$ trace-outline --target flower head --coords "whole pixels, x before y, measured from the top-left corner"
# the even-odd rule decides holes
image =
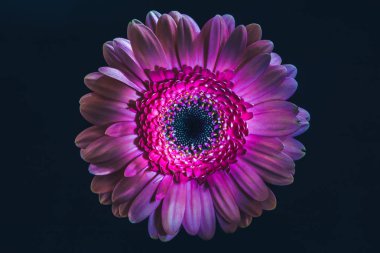
[[[94,125],[80,133],[76,139],[82,158],[90,163],[89,172],[95,175],[91,185],[92,191],[98,194],[101,204],[111,205],[115,217],[127,217],[133,223],[149,218],[148,230],[151,237],[164,241],[171,240],[183,227],[187,233],[209,239],[213,237],[217,220],[223,231],[230,233],[241,227],[247,227],[254,217],[260,216],[263,210],[270,210],[276,207],[276,198],[266,184],[285,185],[293,183],[294,161],[304,156],[304,146],[293,137],[305,132],[309,125],[309,113],[286,100],[297,90],[296,69],[293,65],[281,65],[281,58],[273,51],[273,42],[261,39],[261,27],[256,24],[235,26],[234,18],[229,15],[218,15],[211,19],[200,29],[195,21],[190,17],[175,11],[162,15],[155,11],[150,11],[144,24],[134,19],[128,26],[128,39],[118,38],[104,44],[103,51],[108,66],[86,76],[85,83],[92,92],[82,97],[80,101],[80,111],[84,118]]]

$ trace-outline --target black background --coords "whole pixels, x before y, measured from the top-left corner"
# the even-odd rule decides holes
[[[346,2],[326,1],[214,1],[89,1],[2,1],[0,10],[1,84],[2,169],[1,178],[2,194],[0,252],[235,252],[373,252],[378,237],[376,204],[378,200],[380,159],[379,152],[380,137],[379,88],[379,6],[365,1]],[[168,244],[149,239],[146,222],[131,225],[127,220],[114,218],[109,207],[100,205],[95,194],[89,191],[91,177],[73,141],[78,132],[89,126],[79,114],[78,99],[88,91],[82,81],[85,75],[104,65],[101,49],[103,42],[125,35],[128,22],[134,18],[142,20],[151,8],[165,13],[174,9],[190,15],[201,24],[214,15],[228,13],[234,15],[238,24],[256,22],[262,25],[264,38],[274,41],[275,49],[282,57],[285,63],[292,63],[298,67],[299,90],[291,100],[309,110],[312,116],[311,129],[299,139],[307,146],[307,157],[297,162],[297,171],[294,184],[286,187],[272,187],[278,198],[278,208],[255,220],[250,227],[228,235],[218,230],[213,240],[205,242],[182,233]]]

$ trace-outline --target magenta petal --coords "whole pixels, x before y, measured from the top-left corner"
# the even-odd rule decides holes
[[[238,226],[237,223],[230,223],[225,220],[217,213],[216,216],[220,226],[225,233],[233,233],[237,230]]]
[[[267,187],[261,178],[255,171],[250,168],[243,167],[238,165],[239,166],[235,166],[231,167],[231,174],[237,183],[244,191],[246,193],[251,197],[256,200],[261,201],[265,200],[268,196],[268,189]]]
[[[258,104],[252,107],[253,118],[248,122],[249,133],[252,134],[264,136],[283,136],[291,134],[298,130],[300,125],[298,118],[297,120],[298,107],[291,103],[286,101],[269,101],[262,103]]]
[[[162,47],[166,54],[172,67],[179,67],[175,48],[177,33],[177,25],[173,18],[169,15],[167,14],[163,14],[158,21],[156,30],[156,34],[161,43]]]
[[[146,26],[133,21],[128,25],[128,37],[130,41],[137,60],[140,64],[143,69],[154,70],[156,66],[165,68],[169,67],[167,59],[164,51],[162,47],[160,42],[154,33]]]
[[[199,188],[198,184],[195,180],[191,180],[186,183],[186,190],[187,194],[186,201],[186,207],[183,222],[183,226],[186,231],[191,235],[196,235],[198,232],[200,227],[201,215],[201,202]]]
[[[156,31],[156,27],[159,17],[160,19],[161,14],[159,12],[155,11],[149,11],[146,17],[146,22],[145,22],[147,27],[148,27],[154,32]]]
[[[134,101],[139,97],[134,89],[131,88],[123,83],[116,80],[103,75],[103,74],[96,72],[95,73],[91,73],[87,75],[84,79],[84,83],[85,83],[87,87],[98,94],[110,99],[115,100],[122,102],[128,103],[129,102]]]
[[[173,234],[177,233],[182,223],[184,215],[186,204],[186,183],[176,183],[178,182],[172,184],[165,197],[163,201],[162,210],[162,224],[165,231],[169,234]]]
[[[265,181],[271,184],[278,185],[287,185],[293,183],[294,166],[295,166],[293,161],[290,157],[283,153],[269,155],[258,152],[252,151],[248,151],[246,155],[243,155],[241,160],[238,162],[243,166],[250,167],[256,171],[263,179]]]
[[[295,78],[297,74],[297,68],[293,65],[289,64],[285,64],[282,66],[286,67],[286,68],[288,72],[287,76],[293,78]]]
[[[177,45],[178,55],[180,63],[181,66],[185,65],[190,66],[193,64],[193,54],[192,56],[193,48],[193,42],[197,34],[195,32],[192,27],[191,21],[184,17],[179,20],[178,26],[177,41]]]
[[[235,28],[235,20],[233,16],[229,14],[226,14],[222,16],[223,19],[226,25],[227,29],[226,28],[227,34],[227,36],[229,36]]]
[[[140,222],[149,216],[157,207],[161,201],[158,201],[153,198],[153,195],[163,177],[158,174],[153,180],[149,182],[133,201],[129,209],[128,215],[130,222],[135,223]]]
[[[84,130],[80,133],[78,135],[75,140],[75,143],[77,147],[81,148],[85,148],[91,143],[101,137],[104,136],[105,128],[102,126],[93,126]]]
[[[281,57],[276,53],[271,53],[271,60],[270,65],[272,65],[277,66],[275,65],[280,65],[282,61]]]
[[[245,49],[244,56],[242,60],[243,63],[261,54],[270,54],[272,51],[274,46],[272,41],[266,40],[260,40],[256,42],[252,44],[251,44]]]
[[[248,135],[246,138],[247,143],[246,144],[246,148],[251,150],[255,150],[260,152],[269,154],[282,152],[281,151],[285,148],[282,142],[279,138],[272,137],[268,137],[252,135]]]
[[[99,163],[104,162],[123,157],[132,150],[136,150],[137,146],[132,141],[138,136],[132,135],[128,136],[115,138],[104,136],[91,143],[88,147],[81,152],[82,158],[87,161],[93,163]]]
[[[258,78],[265,70],[268,66],[270,61],[270,55],[268,54],[263,54],[253,58],[242,65],[239,66],[237,70],[236,74],[232,80],[233,81],[234,81],[236,85],[234,88],[234,90],[238,91],[245,88]]]
[[[135,112],[131,111],[125,103],[117,102],[113,100],[105,99],[95,94],[87,94],[81,98],[80,103],[80,112],[85,119],[91,123],[95,125],[102,125],[109,124],[114,122],[123,121],[134,121],[135,117]]]
[[[148,160],[146,159],[141,155],[137,157],[128,164],[124,172],[124,176],[126,177],[130,177],[134,176],[144,170],[148,167]]]
[[[201,221],[200,228],[198,233],[199,237],[203,239],[204,240],[209,240],[214,236],[215,232],[215,214],[214,207],[211,195],[208,188],[204,185],[203,185],[199,187],[200,191],[201,206]]]
[[[97,176],[93,177],[91,184],[91,191],[95,193],[102,193],[111,192],[114,188],[117,182],[122,178],[122,174],[119,172],[108,175],[102,176]]]
[[[213,199],[215,207],[219,214],[228,222],[235,223],[239,222],[240,218],[240,213],[232,194],[226,185],[226,180],[231,180],[227,177],[228,176],[224,177],[223,172],[216,172],[208,177],[208,181],[210,185],[210,189]]]
[[[298,84],[296,80],[292,78],[288,77],[287,77],[279,84],[278,84],[260,97],[253,97],[249,100],[253,103],[260,103],[271,100],[286,100],[290,98],[295,92],[297,90]]]
[[[295,139],[291,137],[288,137],[282,141],[284,145],[285,148],[283,152],[289,156],[294,160],[298,160],[302,158],[305,154],[306,148],[305,150],[305,146],[302,143]]]
[[[112,201],[118,203],[132,200],[145,186],[157,173],[155,172],[141,172],[141,173],[133,177],[127,177],[129,178],[124,177],[115,187],[112,197]]]
[[[97,70],[104,75],[123,83],[130,87],[130,88],[135,89],[135,90],[140,92],[144,90],[141,86],[139,86],[135,83],[130,80],[124,73],[117,69],[109,67],[102,67]]]
[[[246,26],[248,37],[247,42],[247,46],[251,45],[252,44],[257,41],[261,40],[262,34],[262,30],[260,26],[260,25],[253,23]]]
[[[166,195],[173,181],[173,177],[170,175],[165,175],[165,176],[161,182],[158,188],[156,193],[155,198],[159,200],[164,198]]]
[[[128,121],[126,122],[121,122],[115,123],[111,125],[106,129],[105,134],[112,137],[118,137],[136,134],[136,123],[132,121]]]
[[[240,25],[233,31],[222,50],[221,51],[220,55],[216,64],[215,71],[223,71],[227,69],[235,69],[240,61],[243,55],[246,44],[247,36],[246,30],[244,26]]]

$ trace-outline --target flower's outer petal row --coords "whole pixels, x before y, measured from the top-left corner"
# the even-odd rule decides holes
[[[275,101],[269,101],[258,104],[249,109],[253,114],[253,118],[249,120],[248,125],[249,133],[252,134],[264,136],[285,136],[293,133],[299,129],[301,125],[297,117],[298,111],[298,107],[293,104],[289,102],[285,101],[273,100]]]
[[[103,55],[105,60],[109,66],[120,71],[128,80],[127,85],[133,84],[132,89],[135,86],[139,88],[135,89],[140,91],[145,89],[143,82],[147,78],[136,60],[133,52],[131,46],[130,41],[122,38],[117,38],[112,41],[108,42],[103,45]]]
[[[261,25],[255,24],[257,23],[253,23],[246,26],[247,32],[248,33],[247,46],[248,46],[256,42],[257,41],[261,40],[262,36],[262,30],[260,26]]]
[[[157,23],[161,15],[159,12],[153,10],[153,11],[148,12],[145,23],[147,27],[149,27],[154,33],[156,30]]]
[[[297,114],[297,118],[299,121],[300,127],[297,131],[292,134],[292,136],[297,136],[305,132],[309,128],[310,114],[304,109],[300,107],[299,108],[299,113]]]
[[[167,14],[163,14],[159,19],[157,24],[156,33],[158,39],[159,39],[171,66],[171,68],[179,68],[180,66],[178,62],[175,45],[177,40],[178,27],[175,21],[171,16]]]
[[[135,112],[128,108],[128,105],[124,103],[106,99],[95,94],[90,93],[82,97],[80,101],[80,111],[82,115],[86,120],[95,125],[104,125],[116,122],[125,121],[134,121],[136,116]]]
[[[130,87],[119,81],[106,76],[98,72],[94,72],[85,76],[84,82],[87,87],[91,90],[100,95],[112,100],[120,101],[121,102],[128,103],[136,100],[139,96],[136,91]]]
[[[197,35],[196,31],[193,29],[191,20],[185,17],[182,17],[179,21],[178,25],[177,42],[177,51],[179,59],[180,65],[181,66],[185,65],[190,66],[193,64],[193,42],[195,39]],[[173,49],[175,45],[172,45]]]
[[[227,29],[226,28],[227,33],[226,36],[230,36],[233,31],[235,28],[235,20],[233,16],[229,14],[226,14],[222,16],[223,19],[226,25]]]
[[[186,207],[183,222],[183,226],[187,233],[191,235],[195,235],[198,233],[201,223],[201,199],[200,194],[199,185],[195,180],[191,180],[186,183]]]
[[[291,137],[288,137],[281,141],[282,142],[284,146],[284,150],[283,152],[289,156],[294,160],[298,160],[302,158],[305,154],[306,150],[305,146],[299,141]]]
[[[132,20],[128,26],[128,38],[130,39],[132,48],[136,58],[143,70],[153,70],[157,67],[169,68],[170,66],[166,57],[166,55],[159,40],[155,34],[149,28],[142,24]]]
[[[97,139],[103,136],[104,136],[105,128],[104,126],[92,126],[88,128],[79,133],[75,140],[75,143],[78,148],[82,148],[83,149],[85,148],[91,143]]]

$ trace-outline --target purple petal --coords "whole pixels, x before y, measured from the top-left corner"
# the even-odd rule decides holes
[[[298,112],[298,107],[291,103],[286,101],[270,101],[258,104],[252,107],[253,118],[248,122],[249,133],[252,134],[264,136],[283,136],[291,134],[295,132],[300,127],[299,121],[296,116]]]
[[[227,177],[223,177],[222,172],[216,172],[208,177],[208,181],[210,185],[210,189],[213,199],[215,207],[218,212],[227,222],[236,223],[240,221],[240,215],[238,206],[237,206],[232,194],[227,187],[225,182]]]
[[[260,40],[250,45],[245,49],[244,56],[242,60],[243,63],[248,61],[253,58],[256,57],[261,54],[270,54],[272,51],[274,46],[272,41],[266,40]]]
[[[288,73],[287,76],[293,78],[295,78],[297,74],[297,69],[294,65],[288,64],[284,64],[283,66],[287,68]]]
[[[305,148],[305,147],[302,143],[295,139],[291,137],[288,137],[282,141],[285,147],[283,152],[289,156],[294,160],[298,160],[302,158],[305,154],[306,149]]]
[[[94,176],[91,183],[91,191],[94,193],[104,193],[111,192],[114,188],[117,183],[122,177],[122,173],[119,172],[108,175],[102,176]]]
[[[247,36],[247,46],[251,45],[252,44],[257,41],[261,40],[262,34],[262,30],[260,26],[260,25],[253,23],[246,26],[248,38]]]
[[[196,235],[198,232],[200,227],[201,215],[201,202],[199,188],[198,184],[195,180],[191,180],[186,183],[186,190],[187,194],[186,201],[186,207],[183,221],[183,225],[186,231],[191,235]]]
[[[156,193],[155,198],[159,200],[165,198],[166,195],[173,181],[173,177],[170,175],[166,175],[162,181],[161,182],[158,188]]]
[[[170,67],[168,64],[165,53],[162,47],[160,42],[154,33],[146,26],[133,21],[128,25],[128,38],[130,39],[133,51],[137,60],[140,64],[143,69],[154,70],[156,66],[165,68]]]
[[[147,27],[148,27],[154,32],[156,31],[156,27],[158,20],[161,16],[162,15],[158,12],[153,10],[153,11],[148,12],[147,16],[146,17],[146,22],[145,22]]]
[[[112,137],[119,137],[136,134],[136,123],[132,121],[127,121],[129,122],[121,122],[115,123],[111,125],[106,129],[105,134]]]
[[[162,210],[162,224],[165,231],[169,234],[173,234],[177,233],[182,223],[184,215],[186,204],[186,183],[172,183],[170,188],[167,193],[163,201]]]
[[[277,153],[281,152],[284,148],[284,146],[280,139],[272,137],[268,137],[252,135],[248,135],[246,138],[247,142],[245,148],[250,149],[258,151],[262,153],[269,153],[267,154]]]
[[[246,168],[240,165],[241,166],[231,166],[231,174],[237,183],[244,191],[246,193],[251,197],[256,200],[261,201],[265,200],[268,196],[268,189],[267,187],[261,178],[255,171],[250,168]]]
[[[222,16],[223,19],[226,25],[227,29],[226,28],[227,32],[227,36],[228,36],[232,33],[235,28],[235,20],[233,16],[229,14],[226,14]]]
[[[239,224],[239,227],[244,228],[248,227],[252,222],[252,216],[250,216],[242,212],[241,213],[241,220]]]
[[[183,65],[192,66],[193,64],[193,57],[192,53],[193,49],[193,42],[197,34],[195,32],[192,27],[192,24],[190,20],[184,17],[179,20],[178,26],[177,41],[178,58],[179,56],[180,65],[183,66]]]
[[[238,226],[237,223],[230,223],[225,220],[217,213],[216,212],[216,216],[220,226],[225,233],[233,233],[237,230]]]
[[[200,191],[200,197],[202,206],[201,209],[201,223],[200,228],[198,234],[198,236],[204,240],[209,240],[214,236],[215,232],[215,214],[214,207],[211,195],[208,188],[204,185],[203,185],[199,187]]]
[[[242,65],[239,66],[236,72],[236,74],[232,80],[236,85],[234,88],[235,92],[243,89],[250,85],[253,82],[263,73],[268,66],[270,61],[270,55],[268,54],[263,54],[258,56],[251,59]]]
[[[116,185],[112,195],[112,201],[118,203],[132,200],[145,186],[145,185],[158,173],[149,171],[150,172],[143,172],[133,177],[129,177],[127,178],[125,177]]]
[[[176,11],[170,11],[169,14],[175,21],[178,25],[179,21],[183,16],[180,12]]]
[[[243,55],[246,44],[247,36],[245,27],[241,25],[236,28],[232,33],[221,51],[220,55],[216,64],[215,71],[223,71],[227,69],[235,69],[240,61]]]
[[[125,84],[131,88],[136,90],[137,91],[142,92],[144,89],[141,85],[139,86],[128,78],[124,73],[117,69],[109,67],[102,67],[97,70],[104,75],[116,80]]]
[[[268,198],[264,201],[260,202],[260,204],[264,210],[269,210],[267,211],[275,209],[277,204],[277,201],[275,196],[271,190],[269,190],[269,194]]]
[[[101,137],[104,136],[105,128],[106,127],[100,126],[93,126],[84,130],[80,133],[78,135],[75,140],[75,143],[77,147],[85,149],[83,148],[85,148],[91,143]]]
[[[130,162],[125,169],[124,174],[125,177],[132,177],[144,170],[148,167],[148,160],[146,159],[141,155],[140,155]]]
[[[177,25],[173,18],[169,15],[164,13],[158,21],[157,25],[156,34],[161,43],[162,46],[168,58],[171,65],[171,67],[179,67],[178,61],[175,48],[177,33]]]
[[[128,215],[130,222],[135,223],[140,222],[149,216],[157,207],[161,201],[158,201],[153,198],[153,195],[163,177],[158,174],[153,180],[149,182],[133,201],[129,210]]]
[[[276,53],[271,53],[271,60],[270,65],[280,65],[282,61],[281,57]]]
[[[296,80],[292,78],[288,77],[285,77],[280,84],[276,84],[276,86],[271,89],[266,93],[262,95],[259,97],[252,97],[252,99],[246,99],[254,103],[260,103],[271,100],[286,100],[290,98],[295,92],[297,90],[298,84]]]

